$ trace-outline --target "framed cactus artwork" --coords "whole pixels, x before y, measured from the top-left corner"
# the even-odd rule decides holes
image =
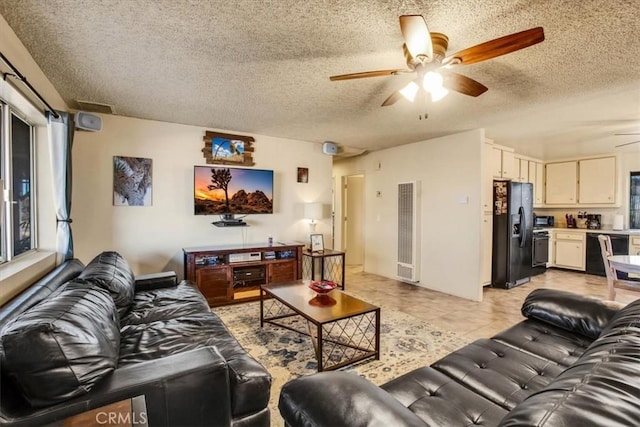
[[[113,173],[113,206],[152,206],[152,159],[144,158],[117,156],[113,156],[113,162],[114,166]]]

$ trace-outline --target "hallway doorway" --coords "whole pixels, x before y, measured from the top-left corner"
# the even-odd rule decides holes
[[[358,266],[362,269],[364,261],[364,174],[343,177],[343,240],[342,245],[346,253],[346,263],[349,267],[351,271]]]

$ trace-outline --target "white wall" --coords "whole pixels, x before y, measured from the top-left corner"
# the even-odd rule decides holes
[[[208,130],[237,134],[232,130],[222,130],[106,115],[102,115],[103,127],[100,132],[76,132],[73,154],[73,171],[74,175],[72,217],[76,256],[86,263],[103,250],[116,250],[122,254],[137,274],[173,269],[182,276],[183,267],[182,248],[195,246],[252,243],[265,243],[271,234],[275,241],[308,241],[309,225],[303,220],[302,207],[303,202],[321,202],[328,206],[331,202],[331,157],[322,154],[320,144],[276,138],[252,134],[255,139],[254,168],[275,170],[274,215],[250,215],[245,218],[250,227],[219,228],[210,224],[219,216],[195,216],[193,212],[193,165],[206,165],[202,152],[204,132]],[[153,182],[152,207],[136,207],[112,206],[113,171],[113,156],[124,156],[152,158]],[[331,242],[331,225],[328,219],[318,221],[317,232],[325,234],[325,242]],[[297,183],[297,167],[309,167],[309,183]]]
[[[481,202],[481,172],[483,156],[484,129],[479,129],[458,134],[401,146],[380,151],[335,163],[333,171],[335,182],[341,182],[343,176],[361,173],[365,174],[365,271],[392,278],[396,278],[397,224],[397,183],[416,180],[421,182],[421,243],[420,286],[473,300],[482,300],[482,289],[480,282],[481,246],[480,235],[482,207]],[[340,198],[336,197],[336,219],[342,216]],[[336,227],[336,242],[340,242],[342,230],[338,221]],[[375,195],[380,190],[381,198]]]

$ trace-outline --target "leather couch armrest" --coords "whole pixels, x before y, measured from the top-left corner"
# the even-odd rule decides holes
[[[177,277],[175,272],[171,271],[167,272],[161,272],[135,276],[135,292],[152,290],[155,289],[170,287],[175,287],[177,284]]]
[[[424,427],[425,423],[410,410],[385,391],[367,380],[355,374],[340,372],[323,372],[308,376],[300,377],[285,384],[280,393],[279,410],[287,425],[299,427],[304,426],[344,426],[348,425],[359,426],[420,426]]]
[[[149,425],[158,426],[231,426],[231,400],[228,370],[226,362],[215,347],[206,347],[145,362],[134,364],[116,369],[112,374],[101,381],[88,393],[68,401],[19,417],[10,417],[5,413],[0,415],[1,425],[24,426],[43,425],[62,420],[70,416],[144,394],[146,403],[146,415]]]
[[[621,306],[617,304],[564,291],[543,288],[534,290],[526,297],[521,310],[524,317],[533,318],[545,322],[569,331],[578,333],[592,339],[597,339],[604,327],[619,310]]]

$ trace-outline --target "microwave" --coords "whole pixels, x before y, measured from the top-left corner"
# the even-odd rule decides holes
[[[534,227],[553,227],[554,225],[554,216],[542,216],[534,215]]]

